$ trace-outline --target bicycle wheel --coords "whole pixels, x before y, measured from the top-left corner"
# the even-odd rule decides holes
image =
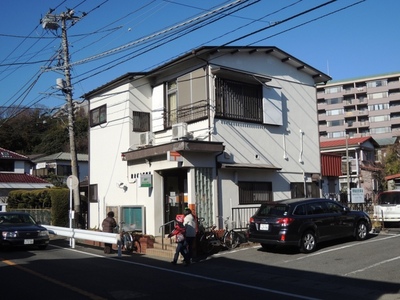
[[[223,237],[223,242],[226,248],[230,250],[235,248],[238,246],[239,242],[239,236],[235,231],[231,230],[225,233]]]
[[[201,250],[204,254],[208,254],[212,252],[213,248],[214,248],[213,245],[210,240],[212,237],[211,233],[205,232],[200,238],[200,246]]]
[[[125,232],[123,236],[124,246],[125,250],[129,252],[132,252],[134,248],[133,241],[131,234],[129,232]]]

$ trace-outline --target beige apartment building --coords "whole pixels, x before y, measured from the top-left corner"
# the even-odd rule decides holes
[[[336,81],[332,81],[325,85],[317,89],[318,110],[320,142],[335,139],[345,139],[347,134],[349,138],[356,138],[370,136],[374,138],[381,146],[388,143],[383,141],[392,140],[400,136],[400,72],[373,76]]]

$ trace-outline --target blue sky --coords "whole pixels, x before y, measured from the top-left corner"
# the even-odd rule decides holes
[[[63,72],[50,70],[58,63],[57,52],[60,48],[60,31],[49,31],[42,28],[40,21],[51,8],[55,9],[54,14],[58,15],[70,8],[74,9],[76,17],[87,15],[68,28],[69,48],[72,66],[72,81],[74,89],[74,99],[128,72],[148,71],[195,48],[206,45],[275,46],[338,80],[400,71],[400,40],[397,36],[400,28],[400,0],[339,0],[335,1],[297,0],[250,0],[246,1],[230,0],[143,0],[139,1],[127,0],[18,0],[20,1],[1,1],[0,23],[0,107],[13,105],[59,107],[65,103],[65,99],[55,90],[56,78],[63,78]],[[213,10],[220,11],[222,6],[232,7],[224,15],[210,14]]]

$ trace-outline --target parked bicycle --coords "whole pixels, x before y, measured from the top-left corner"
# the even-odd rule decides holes
[[[135,231],[135,226],[133,225],[128,226],[124,225],[126,223],[124,222],[120,222],[120,230],[121,244],[122,250],[124,250],[129,252],[133,252],[133,251],[141,253],[141,248],[140,239],[142,236],[142,234]]]
[[[209,226],[205,226],[204,222],[204,218],[199,218],[200,225],[199,227],[201,231],[199,240],[201,249],[205,254],[209,254],[223,247],[229,250],[236,248],[240,242],[240,237],[229,225],[229,217],[224,220],[225,228],[222,232],[220,230],[216,230],[216,225]],[[216,218],[223,218],[221,215]]]

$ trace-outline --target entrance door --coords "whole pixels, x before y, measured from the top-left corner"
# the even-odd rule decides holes
[[[177,214],[183,214],[184,210],[188,205],[187,198],[187,169],[173,169],[175,170],[163,171],[165,197],[164,206],[165,216],[164,214],[165,223],[174,220]]]

